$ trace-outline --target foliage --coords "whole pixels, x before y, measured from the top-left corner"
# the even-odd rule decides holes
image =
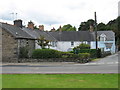
[[[66,52],[62,52],[62,58],[73,58],[74,60],[77,59],[77,62],[85,63],[86,62],[90,59],[90,54],[88,53],[81,53],[77,54]]]
[[[81,22],[81,23],[78,29],[80,31],[85,31],[90,29],[90,25],[91,26],[95,27],[94,26],[95,21],[92,19],[90,19],[86,22]]]
[[[78,46],[72,49],[75,50],[86,49],[90,49],[90,45],[89,44],[85,44],[83,43]]]
[[[47,40],[46,40],[44,36],[40,36],[38,39],[38,45],[40,45],[42,49],[45,49],[46,46],[50,47],[48,46],[50,46],[49,42],[51,41]]]
[[[61,57],[61,52],[57,51],[58,50],[48,49],[37,49],[33,51],[32,56],[32,57],[36,59],[40,59],[53,58],[61,58],[62,56]]]
[[[25,47],[20,47],[20,49],[18,50],[20,50],[19,54],[19,58],[28,58],[29,57],[28,54],[28,47],[27,46]]]
[[[72,25],[68,24],[66,25],[65,25],[62,27],[61,28],[62,31],[76,31],[76,27],[75,26],[73,27]],[[57,32],[59,30],[58,28]]]
[[[107,24],[105,24],[101,22],[101,24],[100,22],[97,26],[98,31],[102,31],[107,30],[106,25]]]
[[[101,49],[98,49],[96,52],[96,49],[74,49],[74,53],[76,54],[83,53],[89,53],[91,58],[100,58],[102,56]]]
[[[98,23],[97,27],[98,31],[111,30],[115,33],[115,38],[116,44],[118,47],[119,52],[120,50],[120,42],[119,44],[120,40],[120,15],[119,17],[115,19],[110,21],[106,24],[102,22],[100,23]],[[94,20],[90,19],[88,21],[82,22],[81,23],[78,29],[80,31],[87,31],[91,28],[89,27],[92,26],[94,27]]]
[[[109,51],[105,52],[103,52],[101,56],[104,57],[111,55],[111,52]]]

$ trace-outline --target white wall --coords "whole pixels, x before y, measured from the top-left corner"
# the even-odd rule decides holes
[[[77,46],[78,46],[83,42],[77,41],[75,41],[73,46],[71,46],[71,41],[61,41],[57,42],[56,50],[67,52],[68,50],[72,49]],[[86,43],[88,42],[84,42],[82,43]]]
[[[73,46],[71,46],[71,41],[58,41],[57,43],[56,41],[56,46],[54,47],[51,46],[50,48],[53,49],[60,51],[62,51],[66,52],[71,49],[72,49],[77,46],[78,46],[82,43],[86,43],[87,44],[89,42],[85,42],[75,41]],[[35,49],[40,49],[41,47],[36,43],[35,45]],[[36,40],[36,42],[37,42],[37,41]]]
[[[111,53],[115,53],[115,41],[98,41],[98,48],[103,48],[105,52],[106,51],[111,51]],[[90,43],[91,49],[96,49],[96,43],[97,42],[93,41]],[[110,48],[112,49],[107,49],[105,44],[103,43],[113,43],[112,47]]]

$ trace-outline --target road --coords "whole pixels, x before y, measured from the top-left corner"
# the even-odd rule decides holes
[[[97,61],[92,62],[84,64],[74,63],[64,63],[66,62],[58,63],[33,63],[35,64],[31,63],[26,63],[10,64],[5,64],[1,65],[2,69],[2,73],[5,74],[32,74],[36,73],[41,74],[64,74],[62,73],[67,74],[73,74],[88,73],[118,73],[118,55],[119,57],[119,61],[120,59],[120,51],[119,53],[103,58]]]

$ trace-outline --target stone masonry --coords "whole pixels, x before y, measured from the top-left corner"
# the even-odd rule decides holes
[[[11,60],[9,59],[17,58],[18,54],[17,56],[18,52],[17,54],[17,50],[18,44],[17,46],[17,41],[11,34],[4,30],[2,30],[2,61],[5,62]]]
[[[20,47],[23,47],[28,46],[28,54],[30,58],[32,54],[33,49],[34,51],[35,45],[35,41],[34,40],[26,39],[17,39],[11,35],[11,34],[4,30],[2,30],[2,61],[5,62],[11,62],[11,59],[13,63],[15,59],[15,63],[17,59],[18,60],[19,57]]]

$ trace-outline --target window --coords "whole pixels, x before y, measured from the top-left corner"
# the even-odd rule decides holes
[[[74,46],[74,42],[72,40],[71,42],[71,46]]]
[[[56,47],[56,45],[57,47],[56,42],[51,42],[52,47]]]
[[[100,37],[100,41],[106,41],[106,35],[105,34],[101,34]]]
[[[26,42],[27,45],[29,45],[28,39]]]

